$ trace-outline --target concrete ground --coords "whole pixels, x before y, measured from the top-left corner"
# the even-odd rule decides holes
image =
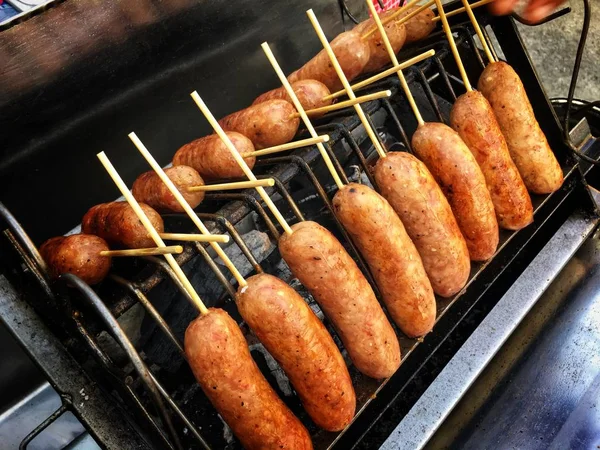
[[[550,97],[567,97],[574,61],[583,21],[583,2],[579,0],[571,0],[566,3],[572,8],[572,12],[549,23],[533,27],[518,25],[547,92]],[[575,97],[587,100],[600,100],[600,0],[590,0],[592,9],[592,20],[578,82]]]

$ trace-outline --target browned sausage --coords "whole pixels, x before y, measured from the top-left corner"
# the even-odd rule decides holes
[[[478,88],[490,103],[507,143],[510,154],[520,173],[528,190],[537,194],[547,194],[555,191],[563,184],[563,175],[562,170],[554,154],[549,146],[546,138],[537,121],[523,85],[517,73],[507,64],[503,62],[494,62],[487,66],[479,79]]]
[[[121,201],[101,204],[92,207],[85,215],[82,220],[82,232],[88,234],[93,234],[104,239],[111,245],[128,248],[142,248],[155,247],[155,243],[149,235],[133,210],[127,202]],[[144,203],[140,203],[141,208],[145,213],[156,230],[161,234],[164,230],[164,224],[160,215],[152,208]]]
[[[138,177],[134,183],[132,188],[132,192],[137,201],[145,203],[159,211],[165,211],[184,212],[184,210],[167,187],[160,178],[154,171],[148,171]],[[191,167],[183,165],[179,165],[163,170],[166,174],[175,185],[190,206],[195,209],[204,199],[204,192],[190,192],[188,188],[194,186],[204,185],[204,181],[195,169]]]
[[[470,262],[468,249],[449,204],[442,191],[425,165],[412,155],[402,152],[390,152],[376,164],[374,174],[381,193],[395,210],[420,254],[423,264],[435,293],[443,297],[448,297],[458,293],[466,283],[470,273]]]
[[[189,166],[195,169],[205,181],[211,181],[219,179],[238,178],[246,176],[218,135],[213,134],[193,141],[181,147],[176,153],[172,162],[174,166],[184,165]],[[239,153],[253,152],[255,149],[251,141],[247,137],[240,133],[232,131],[225,132]],[[256,157],[244,157],[244,160],[251,169],[254,167]]]
[[[359,34],[353,30],[341,33],[330,44],[343,71],[349,81],[355,78],[363,72],[365,66],[369,60],[369,45],[366,41],[362,40]],[[291,83],[303,79],[315,79],[325,84],[332,93],[342,88],[342,84],[325,50],[321,50],[318,54],[303,66],[288,76],[288,79]]]
[[[222,309],[210,308],[208,314],[198,317],[188,327],[185,334],[184,344],[186,356],[195,377],[205,394],[247,450],[262,449],[272,450],[287,449],[308,450],[312,449],[312,443],[306,429],[281,400],[265,379],[252,358],[243,335],[235,321]]]
[[[435,23],[432,19],[435,17],[435,13],[429,8],[426,9],[417,14],[404,24],[406,28],[406,43],[417,41],[425,38],[432,32],[435,27]],[[382,19],[394,13],[399,8],[393,8],[380,15]],[[413,7],[398,15],[397,20],[407,15],[417,7]]]
[[[478,91],[473,90],[458,97],[452,108],[450,116],[451,127],[458,133],[475,157],[483,173],[494,207],[498,224],[503,228],[511,230],[518,230],[533,222],[533,210],[532,203],[524,183],[511,157],[506,143],[490,105],[483,95]]]
[[[394,331],[375,296],[371,287],[353,260],[338,240],[326,229],[316,222],[306,221],[292,225],[293,234],[284,234],[279,241],[279,251],[293,273],[310,292],[334,325],[351,359],[359,371],[373,378],[386,378],[391,376],[400,365],[400,347]]]
[[[331,105],[334,99],[323,100],[324,97],[329,96],[330,92],[328,88],[322,82],[315,80],[307,79],[290,83],[300,103],[305,110],[309,110],[325,106]],[[274,99],[281,99],[293,103],[284,87],[269,91],[261,95],[254,100],[253,105]]]
[[[413,151],[426,165],[442,189],[451,206],[458,224],[467,243],[471,260],[482,261],[491,258],[495,252],[499,241],[499,232],[492,201],[486,185],[484,176],[473,155],[457,133],[449,127],[440,123],[426,123],[418,128],[412,138]]]
[[[339,190],[334,197],[333,202],[335,213],[346,228],[367,262],[375,279],[387,308],[393,319],[403,332],[410,337],[423,336],[432,330],[436,315],[436,306],[434,294],[418,252],[397,215],[387,201],[372,189],[363,185],[351,183]]]
[[[286,143],[292,140],[298,130],[300,118],[293,116],[296,114],[296,110],[292,104],[284,100],[275,99],[263,102],[231,114],[219,120],[219,123],[225,131],[236,131],[244,135],[250,139],[256,149],[260,149],[274,146]]]
[[[339,431],[346,427],[353,418],[356,404],[355,394],[348,371],[342,356],[325,327],[298,293],[283,281],[271,275],[262,273],[248,278],[248,285],[239,289],[236,299],[239,312],[259,339],[284,370],[299,396],[306,411],[317,425],[329,431]]]
[[[369,55],[369,60],[363,70],[363,73],[375,71],[391,63],[390,57],[386,47],[374,21],[372,17],[357,25],[354,30],[361,36],[370,30],[375,29],[373,33],[369,35],[367,40],[370,48]],[[399,52],[405,43],[407,34],[404,24],[398,24],[396,20],[393,20],[384,26],[388,38],[395,54]]]
[[[76,275],[85,282],[91,285],[101,282],[107,275],[111,265],[111,258],[107,256],[101,256],[100,252],[109,250],[108,244],[98,236],[86,234],[73,234],[75,235],[55,237],[44,242],[40,248],[40,254],[48,266],[50,277],[55,278],[62,274],[70,273]]]

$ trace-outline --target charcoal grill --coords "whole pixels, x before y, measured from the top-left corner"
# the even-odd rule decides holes
[[[59,57],[65,49],[77,52],[67,68],[42,64],[45,73],[15,77],[16,70],[48,56],[38,45],[26,45],[24,56],[9,56],[17,68],[8,71],[9,81],[0,98],[0,118],[12,128],[0,157],[3,245],[0,279],[0,317],[62,397],[62,406],[23,439],[22,448],[67,410],[75,414],[99,445],[106,448],[236,448],[240,447],[196,384],[182,354],[183,331],[196,314],[177,279],[165,261],[155,256],[116,262],[108,279],[95,291],[71,276],[49,284],[35,244],[53,235],[68,232],[92,204],[113,200],[116,192],[93,155],[105,149],[128,183],[147,169],[127,141],[126,133],[134,129],[161,162],[166,163],[181,144],[208,133],[208,128],[187,94],[197,88],[217,117],[247,105],[254,96],[278,85],[258,44],[267,39],[287,73],[320,49],[304,11],[312,6],[330,37],[350,26],[349,17],[366,17],[361,1],[265,2],[240,1],[235,10],[221,2],[133,2],[148,9],[143,21],[137,14],[123,19],[120,3],[93,6],[94,22],[87,0],[70,0],[0,34],[0,45],[18,40],[23,28],[42,25],[53,29],[51,56]],[[534,196],[535,223],[519,232],[502,232],[497,254],[488,263],[474,263],[468,285],[451,299],[438,299],[438,316],[434,331],[422,340],[409,339],[397,330],[404,358],[398,373],[386,381],[371,380],[350,367],[358,403],[356,419],[339,434],[320,431],[309,419],[278,365],[243,324],[232,300],[235,288],[230,275],[205,244],[189,244],[177,259],[208,306],[224,307],[240,323],[259,367],[280,395],[307,426],[317,449],[378,446],[424,393],[448,361],[557,233],[570,226],[578,232],[555,256],[566,259],[594,229],[599,215],[586,181],[595,174],[590,165],[580,167],[565,143],[559,120],[543,90],[511,17],[494,18],[476,9],[494,51],[500,51],[521,76],[541,126],[565,173],[564,187],[549,196]],[[253,190],[233,193],[209,194],[196,212],[212,232],[228,233],[233,241],[227,252],[246,275],[264,271],[281,277],[299,291],[322,319],[322,313],[308,292],[291,275],[274,246],[281,232]],[[254,169],[259,177],[273,177],[277,185],[267,190],[288,221],[316,220],[336,234],[373,285],[369,270],[332,211],[331,200],[336,188],[315,147],[306,147],[282,156],[260,158]],[[404,72],[425,120],[447,122],[451,104],[464,90],[443,32],[437,29],[429,38],[401,50],[400,61],[432,48],[436,55]],[[378,157],[352,107],[325,116],[314,123],[318,132],[329,134],[328,152],[343,179],[375,185],[370,169]],[[387,149],[411,152],[410,138],[417,125],[395,76],[371,85],[365,92],[390,89],[393,97],[365,104],[366,115]],[[485,64],[465,14],[450,19],[470,79],[476,81]],[[64,15],[63,7],[87,24],[98,42],[67,42],[62,39],[56,20]],[[165,214],[165,229],[170,232],[193,232],[193,225],[183,214]],[[136,337],[124,332],[126,317],[144,317]],[[447,12],[460,6],[457,2],[447,5]],[[325,318],[325,323],[340,346],[333,329]],[[94,34],[104,29],[112,31],[105,36]],[[308,137],[302,129],[297,138]]]

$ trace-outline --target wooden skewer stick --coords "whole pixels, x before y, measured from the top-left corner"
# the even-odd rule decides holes
[[[326,142],[330,139],[328,135],[321,135],[309,138],[297,141],[279,145],[260,150],[249,152],[242,153],[242,157],[256,157],[285,151],[307,146]]]
[[[435,0],[438,12],[441,19],[443,28],[445,32],[451,49],[453,54],[462,79],[466,89],[469,92],[473,90],[467,75],[454,40],[454,38],[446,17],[441,0]]]
[[[481,0],[470,4],[470,8],[473,9],[484,5],[490,3],[495,0]],[[450,17],[454,16],[463,12],[465,12],[465,8],[463,7],[446,13],[446,17]],[[434,22],[441,20],[439,16],[436,16],[431,20]],[[430,4],[434,4],[435,0],[430,0]]]
[[[175,246],[170,246],[151,248],[126,249],[124,250],[114,250],[102,251],[99,253],[101,256],[116,257],[144,256],[162,255],[171,254],[179,254],[183,252],[183,247],[179,245],[173,245]]]
[[[171,240],[191,242],[213,242],[228,243],[230,239],[228,235],[218,235],[212,234],[208,235],[200,234],[176,233],[160,233],[160,237],[164,240]]]
[[[249,180],[256,181],[257,179],[243,158],[236,149],[235,147],[197,92],[196,90],[190,95],[218,135],[229,150],[236,161]],[[287,234],[292,234],[293,232],[291,228],[287,223],[262,186],[255,188],[269,209],[274,215],[279,223]]]
[[[396,17],[404,12],[408,9],[412,7],[421,0],[412,0],[405,5],[401,7],[395,12],[388,16],[383,20],[383,24],[385,25],[390,22],[394,20]],[[361,39],[366,39],[378,29],[376,27],[372,27],[366,33],[361,36]],[[432,0],[430,4],[433,4],[433,0]]]
[[[430,50],[428,51],[409,59],[403,62],[366,79],[350,86],[355,91],[371,84],[397,72],[415,64],[434,55],[436,50]],[[342,89],[331,94],[323,98],[324,101],[340,97],[346,94],[346,90]]]
[[[239,189],[254,188],[259,186],[266,187],[270,187],[275,185],[275,180],[272,178],[267,178],[254,181],[250,181],[232,182],[209,185],[193,186],[186,189],[190,192],[207,191],[230,190]],[[248,155],[244,153],[243,157],[247,157]],[[247,152],[250,153],[255,153],[253,152]]]
[[[272,66],[279,78],[300,115],[307,129],[312,137],[317,137],[317,133],[302,106],[295,93],[272,52],[267,42],[263,42],[261,46]],[[343,188],[343,184],[329,156],[322,143],[317,143],[317,147],[322,157],[339,190]]]
[[[383,25],[379,17],[371,0],[366,0],[368,6],[382,37],[384,44],[394,66],[399,66],[398,61]],[[407,98],[410,106],[415,116],[419,126],[423,126],[424,121],[410,90],[406,80],[401,70],[396,73]]]
[[[121,193],[132,208],[155,243],[159,247],[166,247],[158,233],[118,173],[104,152],[100,152],[97,156],[120,191]],[[208,310],[184,273],[171,254],[163,255],[188,293],[194,304],[199,311],[201,315],[208,314]]]
[[[131,132],[128,136],[145,159],[167,187],[171,193],[193,222],[204,235],[212,235],[174,184],[134,132]],[[210,245],[226,266],[230,271],[240,286],[246,286],[247,282],[225,253],[217,242],[210,242]]]
[[[305,112],[308,116],[312,116],[337,110],[341,109],[361,103],[391,96],[391,90],[382,91],[357,97],[352,100],[348,100],[330,105],[325,106],[309,110],[305,110]],[[301,117],[300,113],[294,113],[291,118]]]
[[[491,51],[479,25],[473,13],[472,8],[469,4],[467,0],[461,0],[472,24],[481,43],[485,53],[490,63],[491,62],[495,62],[495,59]]]
[[[350,99],[355,99],[356,97],[333,51],[315,15],[312,9],[308,9],[307,14],[321,42],[327,53],[332,64]],[[354,105],[355,110],[375,148],[381,158],[385,158],[386,154],[378,138],[368,122],[360,104]]]

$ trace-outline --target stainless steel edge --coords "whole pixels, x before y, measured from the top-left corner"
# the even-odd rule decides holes
[[[577,213],[569,217],[557,231],[521,275],[481,323],[393,431],[380,448],[384,450],[410,450],[421,449],[428,441],[486,366],[568,261],[594,229],[599,219],[586,217]]]

